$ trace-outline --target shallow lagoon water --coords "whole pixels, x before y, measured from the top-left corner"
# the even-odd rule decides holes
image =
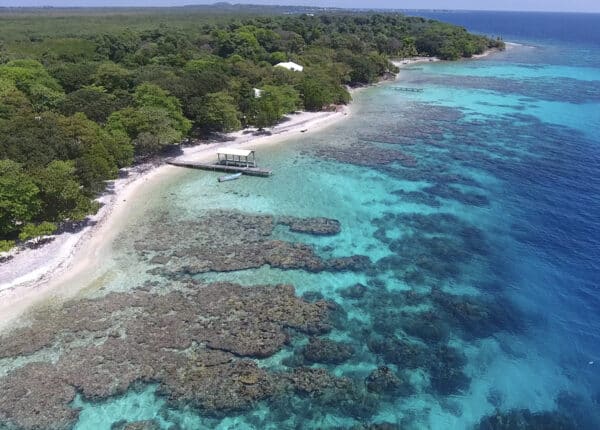
[[[156,419],[161,428],[346,428],[360,424],[387,422],[413,429],[472,429],[485,415],[519,409],[568,415],[581,429],[600,427],[600,330],[598,277],[600,192],[600,116],[599,71],[594,67],[577,67],[564,46],[523,46],[477,61],[419,65],[401,72],[402,86],[424,87],[422,94],[396,91],[393,83],[368,89],[356,95],[353,118],[334,127],[258,151],[260,164],[272,167],[275,173],[271,179],[245,177],[229,183],[217,184],[216,174],[185,170],[154,192],[133,215],[116,241],[101,290],[91,293],[99,296],[109,291],[127,291],[159,277],[133,247],[161,228],[158,213],[177,222],[197,219],[217,209],[275,216],[324,217],[340,220],[342,231],[333,236],[311,236],[276,227],[274,235],[282,241],[310,244],[323,259],[366,254],[375,264],[373,271],[313,272],[298,269],[285,270],[264,266],[256,269],[193,274],[196,281],[229,281],[245,285],[285,283],[295,285],[297,294],[311,300],[317,294],[338,304],[345,321],[324,337],[353,346],[353,356],[339,364],[312,364],[362,383],[376,367],[386,364],[411,386],[407,392],[379,396],[375,410],[358,417],[334,408],[307,410],[311,400],[294,397],[281,412],[280,405],[262,401],[249,411],[220,418],[203,416],[193,409],[172,409],[152,385],[141,385],[121,396],[97,402],[78,397],[72,406],[82,409],[76,430],[109,429],[115,422]],[[413,367],[372,346],[374,337],[407,339],[435,355]],[[297,335],[277,354],[256,360],[260,367],[274,371],[289,371],[291,361],[308,343],[306,336]],[[480,322],[456,311],[470,308],[462,302],[490,304]],[[362,299],[350,298],[344,291],[357,283],[367,287]],[[439,315],[428,325],[419,325],[430,310]],[[439,353],[447,345],[464,359]],[[577,54],[596,55],[592,48],[579,47]]]

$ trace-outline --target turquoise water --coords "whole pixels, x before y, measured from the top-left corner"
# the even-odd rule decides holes
[[[299,295],[315,291],[345,307],[352,328],[333,332],[329,337],[353,344],[362,354],[360,358],[329,369],[336,374],[365,378],[382,360],[365,347],[361,329],[370,330],[378,316],[375,304],[345,300],[339,292],[356,283],[367,285],[375,278],[383,282],[389,294],[400,291],[425,291],[436,286],[451,294],[481,296],[511,304],[504,312],[520,316],[514,327],[503,327],[500,321],[489,334],[468,333],[464,327],[451,327],[448,342],[467,356],[464,372],[470,379],[468,386],[446,396],[432,393],[421,370],[406,372],[416,391],[412,396],[384,400],[372,421],[405,422],[410,416],[414,427],[435,429],[468,428],[496,409],[528,408],[532,411],[555,411],[570,401],[589,411],[595,405],[598,387],[594,361],[598,355],[597,333],[590,304],[580,308],[581,300],[562,288],[565,282],[576,286],[587,273],[565,272],[559,257],[536,242],[538,234],[564,237],[563,224],[547,225],[545,209],[534,204],[552,205],[552,195],[535,195],[519,181],[552,188],[571,178],[562,176],[573,156],[584,158],[583,154],[563,153],[561,146],[578,145],[580,151],[597,150],[592,140],[600,130],[598,98],[580,104],[531,97],[526,90],[544,80],[578,79],[577,86],[598,80],[598,71],[551,64],[535,68],[526,67],[531,48],[518,48],[481,61],[419,65],[420,70],[401,72],[402,84],[426,87],[424,93],[408,94],[395,91],[392,84],[370,89],[357,96],[354,119],[314,135],[261,151],[261,163],[275,168],[275,176],[269,180],[245,178],[238,182],[217,185],[214,176],[189,172],[156,199],[172,211],[192,217],[210,209],[230,209],[278,215],[325,216],[342,221],[342,233],[338,236],[309,238],[282,231],[281,239],[308,242],[332,256],[364,253],[376,261],[394,254],[375,234],[377,226],[374,221],[386,213],[400,216],[383,229],[391,240],[423,235],[418,226],[402,224],[402,216],[422,215],[437,223],[436,214],[452,214],[451,224],[439,227],[440,236],[460,238],[465,228],[475,229],[484,236],[483,250],[451,263],[460,269],[437,272],[422,282],[408,282],[393,268],[368,275],[363,273],[312,273],[265,268],[229,273],[219,273],[197,276],[210,281],[227,280],[249,285],[260,283],[292,283]],[[408,168],[394,163],[373,167],[335,161],[338,146],[366,145],[368,158],[370,144],[383,151],[401,151],[416,158],[416,167]],[[151,414],[157,405],[134,398],[116,401],[127,414]],[[345,426],[355,421],[329,414],[312,426]],[[262,363],[272,369],[286,368],[281,362],[293,353],[293,346]],[[481,87],[476,77],[497,80],[521,78],[519,85],[501,82]],[[261,428],[269,422],[269,406],[265,405]],[[241,429],[251,425],[243,415],[236,421]],[[132,400],[140,403],[139,411],[130,411]],[[224,429],[233,425],[230,419],[219,423]],[[77,429],[86,428],[86,413]],[[423,246],[426,253],[428,247],[417,240],[411,246]],[[96,410],[100,406],[89,404],[84,410]]]
[[[116,241],[102,291],[125,291],[161,278],[133,247],[162,228],[161,222],[183,223],[220,210],[279,216],[326,217],[341,221],[342,232],[333,236],[312,236],[275,228],[277,239],[308,244],[323,258],[365,255],[375,264],[370,270],[313,272],[262,267],[255,269],[185,275],[200,281],[230,281],[246,285],[290,283],[296,287],[296,294],[310,300],[321,297],[337,303],[340,322],[325,337],[353,347],[353,354],[339,364],[312,364],[361,384],[379,366],[386,365],[407,384],[407,391],[378,395],[376,406],[368,410],[325,407],[316,399],[292,396],[284,402],[258,402],[251,410],[218,418],[204,416],[192,408],[175,408],[151,385],[140,385],[121,396],[94,401],[78,396],[72,406],[81,409],[76,430],[109,429],[115,422],[155,419],[161,428],[197,429],[202,428],[349,428],[355,425],[386,422],[410,429],[472,429],[487,415],[521,409],[567,416],[577,429],[600,429],[600,294],[598,287],[600,188],[600,69],[581,64],[581,54],[596,58],[598,51],[591,47],[568,50],[567,45],[549,42],[523,45],[481,60],[417,65],[401,72],[400,81],[368,89],[355,96],[353,118],[322,131],[258,150],[260,164],[274,168],[274,177],[267,179],[246,177],[229,183],[217,184],[216,174],[186,170],[156,189],[131,218]],[[295,359],[308,342],[306,335],[294,335],[286,346],[271,357],[255,359],[259,366],[273,372],[292,371]],[[406,342],[425,351],[417,357],[403,356],[401,348],[385,343],[386,338]],[[351,298],[346,290],[357,283],[365,286],[361,298]],[[425,88],[420,94],[394,90],[395,85]],[[172,249],[186,245],[172,242]]]

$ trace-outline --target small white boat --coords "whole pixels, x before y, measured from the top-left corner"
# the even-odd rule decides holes
[[[239,179],[242,175],[241,171],[240,173],[238,173],[222,176],[218,178],[218,181],[221,182],[230,181]]]

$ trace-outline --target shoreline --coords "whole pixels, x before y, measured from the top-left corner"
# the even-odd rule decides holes
[[[53,298],[73,295],[85,288],[86,284],[69,289],[66,284],[80,279],[82,284],[89,283],[93,278],[94,269],[98,267],[99,256],[108,248],[119,231],[119,222],[126,214],[131,201],[158,181],[167,179],[181,172],[181,168],[165,164],[163,159],[160,164],[144,164],[122,170],[128,176],[110,181],[107,190],[97,199],[103,204],[97,214],[90,216],[88,225],[75,233],[64,233],[57,235],[53,241],[38,248],[21,250],[10,260],[0,264],[4,270],[0,277],[0,330],[9,326],[31,307]],[[335,111],[301,112],[289,115],[283,122],[269,129],[270,135],[254,135],[255,129],[246,129],[225,135],[223,140],[182,148],[183,154],[173,158],[178,161],[203,162],[214,157],[216,148],[232,146],[243,148],[254,148],[269,144],[278,144],[293,137],[301,136],[324,129],[350,117],[352,113],[352,104],[344,106],[338,106]],[[441,62],[438,57],[413,57],[390,61],[400,69],[419,63]],[[370,87],[371,85],[350,89],[351,95]],[[381,80],[377,85],[394,82],[401,78],[399,73],[393,80]],[[476,58],[489,55],[498,50],[492,49]]]
[[[158,181],[164,181],[183,170],[164,163],[159,164],[144,164],[122,170],[127,176],[109,182],[106,190],[97,200],[103,205],[97,213],[88,217],[87,225],[75,233],[67,232],[54,236],[54,240],[38,248],[20,250],[11,259],[0,264],[3,270],[0,279],[0,329],[6,328],[31,307],[54,297],[76,293],[76,291],[58,291],[60,286],[86,275],[88,281],[92,280],[93,273],[98,264],[99,256],[108,248],[119,231],[119,222],[127,212],[128,206],[136,195],[150,188]],[[173,158],[179,161],[202,162],[214,157],[216,148],[232,146],[243,148],[254,148],[269,144],[276,144],[291,138],[319,131],[351,116],[351,109],[349,105],[338,107],[335,111],[301,112],[288,115],[283,122],[269,129],[270,134],[257,136],[254,129],[247,129],[225,135],[223,140],[182,148],[183,154]],[[75,290],[84,289],[85,284]]]

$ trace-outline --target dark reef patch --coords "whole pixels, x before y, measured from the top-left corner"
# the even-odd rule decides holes
[[[480,76],[469,76],[468,80],[461,76],[454,76],[445,74],[440,76],[428,75],[426,81],[416,79],[412,82],[416,85],[442,85],[447,87],[464,88],[474,88],[478,90],[484,90],[524,95],[534,99],[578,104],[587,103],[592,103],[600,101],[600,91],[597,86],[578,79],[566,77],[539,78],[523,78],[515,79]]]
[[[159,391],[171,401],[181,407],[190,406],[209,416],[220,417],[230,414],[250,409],[257,402],[272,397],[281,392],[284,388],[283,380],[276,375],[271,374],[257,366],[255,362],[246,360],[235,360],[225,363],[208,366],[198,359],[192,359],[163,378]]]
[[[194,220],[183,220],[175,221],[165,214],[155,221],[153,231],[143,235],[142,239],[137,238],[134,245],[140,256],[157,266],[152,272],[174,279],[178,279],[208,272],[226,272],[258,268],[265,265],[282,269],[300,269],[312,272],[329,271],[364,271],[372,265],[368,257],[359,255],[328,259],[324,259],[318,256],[313,247],[302,243],[294,243],[278,240],[273,235],[276,224],[287,225],[292,231],[317,235],[336,235],[341,229],[338,221],[325,218],[309,218],[283,217],[278,219],[265,215],[254,215],[231,211],[212,211]]]
[[[434,344],[442,341],[448,338],[450,330],[446,322],[435,312],[429,311],[412,314],[404,314],[401,326],[402,330],[407,334],[413,337],[419,338],[428,344]]]
[[[497,412],[494,414],[483,418],[477,427],[477,430],[575,430],[577,427],[566,417],[556,412],[537,412],[533,413],[525,408],[520,410],[513,410],[506,412]]]
[[[341,226],[338,220],[319,217],[315,218],[282,217],[277,219],[277,223],[283,225],[288,226],[290,230],[294,232],[311,234],[316,235],[335,235],[341,232]]]
[[[258,401],[271,398],[291,387],[300,391],[308,390],[310,385],[299,376],[271,373],[258,367],[255,362],[240,357],[265,357],[274,354],[288,341],[289,330],[307,334],[326,333],[329,329],[328,318],[331,306],[323,301],[308,303],[296,297],[293,288],[285,285],[244,287],[232,284],[192,285],[185,289],[160,295],[138,290],[127,293],[111,293],[102,298],[73,301],[35,314],[30,325],[1,338],[1,351],[10,351],[10,357],[27,354],[55,345],[63,350],[56,364],[32,363],[16,369],[0,380],[0,420],[22,429],[55,429],[70,428],[77,418],[77,412],[68,406],[78,391],[87,399],[98,400],[123,393],[137,383],[159,382],[159,390],[171,403],[191,405],[210,417],[248,409]],[[318,387],[337,380],[322,375],[309,380]],[[27,341],[30,337],[36,340],[32,348]],[[82,340],[90,346],[81,347]]]
[[[354,350],[351,346],[338,342],[327,339],[316,338],[312,337],[302,351],[302,353],[306,361],[310,363],[338,364],[348,360],[353,355]]]
[[[46,363],[31,363],[10,373],[0,380],[0,424],[6,424],[8,428],[31,429],[65,430],[70,429],[76,420],[78,415],[77,411],[69,407],[69,403],[75,398],[75,388],[64,383],[56,373],[53,365]]]
[[[466,363],[466,357],[456,349],[442,345],[437,349],[428,366],[430,377],[431,386],[436,393],[443,395],[447,395],[456,394],[468,388],[470,384],[470,379],[464,373],[462,369]]]
[[[441,213],[427,215],[414,213],[406,214],[387,213],[371,222],[377,228],[373,236],[388,246],[393,255],[383,258],[376,262],[376,268],[380,271],[390,270],[396,272],[401,279],[418,283],[423,281],[426,275],[438,280],[456,278],[460,276],[462,265],[470,262],[473,258],[487,254],[488,247],[484,235],[480,230],[451,214]],[[400,233],[394,237],[389,235],[395,231]]]
[[[397,163],[404,167],[415,167],[418,161],[412,156],[395,149],[385,149],[370,142],[362,141],[358,141],[344,146],[335,145],[329,146],[322,146],[315,150],[314,156],[347,164],[352,164],[362,166],[375,167]]]
[[[155,420],[144,420],[146,421],[126,422],[127,421],[114,423],[111,427],[111,430],[160,430],[160,424]]]
[[[433,196],[456,201],[464,205],[477,206],[485,206],[489,205],[489,201],[486,195],[467,192],[462,191],[450,185],[437,185],[427,187],[422,191]]]
[[[367,344],[369,349],[374,353],[380,356],[386,362],[396,364],[399,368],[406,369],[416,369],[420,367],[426,367],[429,354],[429,350],[425,345],[407,340],[398,338],[397,336],[374,336],[369,339]]]
[[[397,190],[391,193],[399,197],[402,202],[407,202],[429,206],[435,208],[441,207],[441,204],[435,195],[421,191],[411,191]]]
[[[357,300],[361,299],[366,294],[367,290],[366,286],[359,283],[355,284],[342,290],[340,293],[341,296],[348,299]]]
[[[466,339],[487,337],[502,331],[513,333],[523,332],[524,328],[524,322],[527,318],[515,305],[500,296],[494,299],[484,296],[469,296],[449,294],[435,288],[430,295],[431,300],[445,321],[459,329]]]
[[[380,366],[370,374],[365,380],[365,384],[368,391],[380,394],[403,395],[403,396],[408,395],[412,392],[412,388],[409,383],[398,376],[388,366]]]

